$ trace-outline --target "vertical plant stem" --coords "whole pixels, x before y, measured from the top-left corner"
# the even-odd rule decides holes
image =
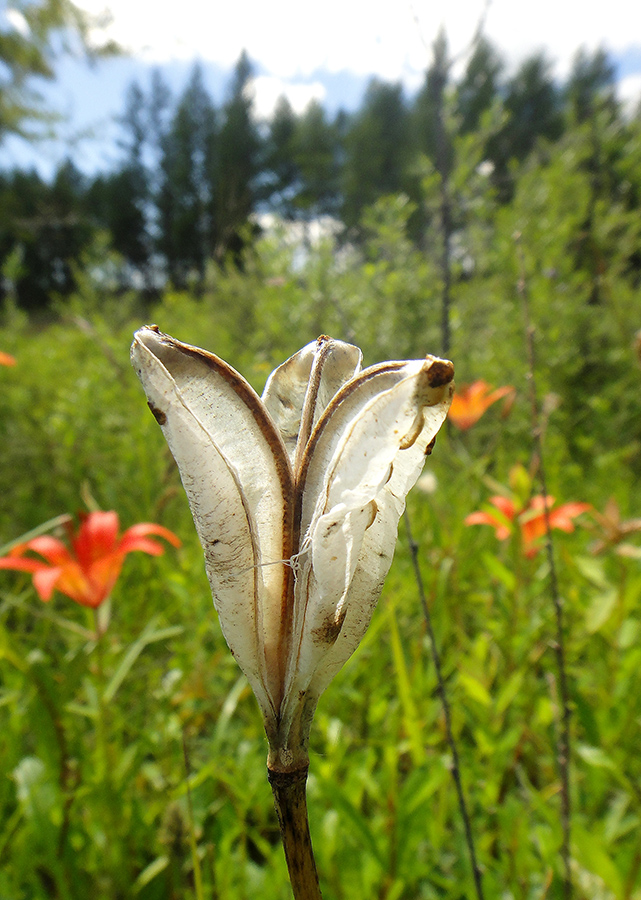
[[[442,282],[441,305],[441,356],[448,358],[450,350],[450,336],[451,286],[452,276],[451,265],[452,213],[450,193],[451,143],[445,120],[445,92],[449,78],[450,64],[446,58],[440,59],[436,54],[432,70],[435,87],[435,167],[440,177],[439,194],[439,234],[441,245],[440,265]]]
[[[194,887],[197,900],[204,900],[202,877],[202,873],[199,860],[195,833],[192,797],[190,783],[190,768],[189,757],[185,733],[183,729],[182,738],[183,753],[185,766],[187,802],[189,821],[189,837],[194,879]]]
[[[555,614],[555,633],[554,649],[558,671],[561,720],[557,744],[557,761],[561,786],[561,821],[563,834],[561,852],[564,874],[563,897],[570,900],[573,893],[570,852],[571,827],[570,770],[570,722],[571,714],[567,678],[563,607],[559,592],[555,558],[552,540],[542,433],[535,373],[535,362],[534,327],[531,321],[523,252],[518,233],[516,237],[520,271],[518,290],[523,305],[526,333],[527,351],[533,438],[538,459],[538,472],[541,490],[544,500],[545,542],[550,576],[548,581]]]
[[[278,772],[268,768],[268,778],[272,788],[292,889],[295,900],[322,900],[310,836],[306,799],[307,768],[301,769],[291,772]]]
[[[440,656],[438,651],[418,557],[418,547],[413,538],[408,511],[406,507],[404,517],[409,546],[420,600],[426,623],[437,680],[437,687],[444,714],[447,740],[452,758],[452,775],[455,785],[460,812],[464,825],[465,836],[471,864],[477,900],[484,900],[481,872],[477,860],[471,822],[463,789],[458,751],[451,727],[451,714],[443,677]]]
[[[96,772],[99,779],[106,785],[109,774],[109,768],[107,760],[107,742],[105,717],[104,688],[103,636],[99,618],[99,609],[93,609],[95,634],[97,676],[97,687],[96,691],[97,701],[96,736]]]
[[[104,815],[103,827],[105,834],[109,836],[117,833],[116,811],[117,795],[114,783],[114,769],[115,761],[110,748],[111,727],[109,704],[105,702],[104,633],[101,621],[99,608],[93,608],[94,617],[96,664],[96,680],[95,685],[97,702],[95,726],[95,767],[94,776]],[[105,875],[111,884],[111,889],[116,893],[116,885],[122,874],[118,865],[116,844],[113,840],[107,839],[103,851],[102,863]]]

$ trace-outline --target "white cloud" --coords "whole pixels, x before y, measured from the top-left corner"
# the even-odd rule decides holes
[[[303,112],[312,100],[324,101],[326,89],[318,80],[311,83],[292,83],[275,76],[260,75],[253,80],[254,106],[258,118],[267,118],[271,116],[278,100],[282,95],[286,96],[295,112],[299,114]]]
[[[641,106],[641,73],[628,76],[620,81],[617,86],[617,95],[622,103],[625,110],[630,114],[634,114]]]
[[[5,19],[21,36],[28,37],[30,33],[29,25],[24,15],[18,10],[14,8],[7,8],[4,14]]]
[[[415,81],[429,63],[431,43],[444,25],[454,56],[468,48],[482,13],[487,9],[485,33],[514,64],[531,52],[544,48],[561,75],[566,74],[580,45],[592,50],[601,45],[618,52],[633,45],[641,32],[641,7],[629,0],[610,0],[606,3],[586,3],[582,0],[540,0],[529,4],[506,0],[495,0],[487,6],[486,0],[406,0],[375,3],[370,0],[324,0],[323,4],[286,0],[249,0],[234,4],[211,0],[181,0],[180,4],[152,4],[147,0],[109,0],[113,14],[112,35],[135,52],[157,62],[198,57],[228,66],[234,63],[242,49],[270,75],[290,80],[312,75],[319,68],[334,72],[346,69],[358,74],[376,74],[387,80]],[[79,0],[97,12],[105,0]]]

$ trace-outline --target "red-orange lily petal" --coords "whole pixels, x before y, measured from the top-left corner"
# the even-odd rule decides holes
[[[494,528],[497,539],[506,540],[512,532],[512,523],[517,520],[520,527],[525,555],[532,558],[540,549],[538,541],[546,532],[546,524],[545,505],[547,504],[550,527],[569,532],[575,529],[574,519],[582,513],[591,509],[590,504],[579,502],[570,502],[554,509],[555,498],[548,495],[545,501],[542,495],[534,496],[525,508],[519,510],[511,498],[499,495],[491,498],[489,503],[497,509],[496,513],[490,510],[473,512],[465,518],[465,525],[488,524]]]
[[[546,520],[545,507],[547,502],[548,515],[550,528],[561,530],[567,533],[572,532],[575,527],[573,519],[592,508],[590,504],[578,502],[569,502],[555,509],[553,507],[556,498],[548,495],[546,499],[541,495],[537,495],[531,500],[528,506],[519,517],[525,549],[527,556],[533,556],[539,551],[536,542],[546,534]]]
[[[495,530],[496,537],[500,540],[505,540],[510,536],[512,529],[512,522],[516,515],[517,511],[512,499],[499,495],[490,498],[489,502],[496,508],[497,513],[490,511],[480,511],[474,512],[467,516],[465,520],[465,525],[482,524],[487,524],[492,526]]]
[[[0,569],[8,569],[33,573],[48,566],[45,562],[31,558],[22,558],[18,556],[11,556],[0,558]]]
[[[119,519],[116,511],[97,511],[84,516],[76,536],[71,535],[71,542],[79,563],[83,566],[89,566],[94,560],[115,551],[119,529]]]
[[[68,549],[63,542],[48,535],[41,535],[24,544],[14,547],[10,552],[10,556],[22,555],[27,549],[37,553],[41,556],[51,565],[65,565],[72,561],[72,557]]]
[[[119,537],[119,521],[117,512],[91,512],[83,519],[76,534],[71,528],[69,534],[71,550],[61,541],[46,534],[13,548],[8,556],[0,559],[0,568],[32,572],[34,586],[42,600],[47,602],[56,589],[82,605],[97,608],[108,597],[119,575],[126,555],[134,551],[141,551],[156,556],[164,552],[163,544],[148,538],[149,534],[160,536],[176,547],[181,543],[175,534],[162,526],[151,523],[140,523],[130,528]],[[25,556],[28,551],[37,553],[42,559]]]
[[[545,534],[546,530],[545,502],[543,496],[539,495],[533,498],[528,507],[521,516],[521,527],[526,546],[531,548],[532,544]],[[548,495],[547,503],[550,528],[561,530],[568,533],[573,531],[575,527],[573,519],[590,509],[590,504],[575,502],[565,504],[555,509],[553,508],[554,498]]]
[[[176,547],[180,545],[179,539],[168,529],[162,526],[151,523],[140,523],[131,527],[124,532],[119,544],[119,551],[127,553],[136,550],[141,550],[151,555],[161,555],[164,551],[163,546],[156,541],[148,539],[146,535],[156,535],[162,537]]]
[[[63,574],[63,569],[59,567],[49,567],[44,564],[34,572],[33,579],[34,586],[39,596],[44,602],[48,602],[51,598],[55,589]]]
[[[0,365],[9,366],[16,366],[16,359],[11,355],[5,352],[0,351]]]
[[[482,380],[478,380],[468,386],[464,386],[454,394],[448,417],[460,430],[466,430],[472,427],[481,417],[489,407],[503,397],[514,393],[515,389],[511,386],[505,386],[492,390],[492,386]]]

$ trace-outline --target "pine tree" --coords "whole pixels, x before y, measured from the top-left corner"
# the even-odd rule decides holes
[[[613,116],[618,113],[615,90],[615,69],[603,49],[599,49],[592,54],[581,48],[575,56],[571,73],[566,86],[565,92],[574,120],[579,123],[589,120],[600,109],[607,109]]]
[[[324,110],[318,101],[312,99],[303,114],[298,120],[293,140],[294,160],[299,177],[296,194],[293,199],[293,205],[297,216],[307,222],[324,215],[335,215],[338,204],[338,135],[335,127],[327,118]]]
[[[281,96],[277,102],[270,124],[265,155],[263,178],[265,183],[262,194],[272,210],[284,218],[291,219],[295,216],[293,200],[298,187],[299,173],[295,158],[295,138],[297,127],[297,118],[286,96]]]
[[[463,133],[469,133],[479,128],[483,114],[492,107],[500,93],[500,76],[503,70],[503,61],[491,43],[482,36],[476,43],[467,64],[463,77],[456,87],[456,113],[460,120],[459,131]]]
[[[215,257],[222,262],[230,253],[236,263],[240,264],[251,214],[254,210],[259,166],[260,139],[253,115],[253,98],[251,89],[252,67],[244,50],[235,67],[227,101],[222,109],[222,122],[218,139],[217,170],[217,192],[214,202],[216,225]]]
[[[168,132],[162,137],[162,156],[160,162],[160,182],[157,200],[158,214],[158,247],[165,260],[168,276],[177,287],[186,287],[194,276],[198,285],[202,286],[206,264],[215,241],[215,225],[212,214],[216,201],[216,169],[214,155],[216,147],[216,115],[212,101],[204,86],[201,67],[196,63],[186,89],[180,99]]]
[[[86,179],[71,161],[67,160],[58,169],[51,184],[44,182],[35,171],[24,173],[18,171],[0,178],[0,261],[4,261],[11,252],[20,247],[22,258],[22,273],[17,284],[18,303],[25,309],[32,311],[47,308],[54,294],[67,297],[75,288],[74,265],[78,263],[84,249],[90,245],[95,233],[95,225],[85,211]]]
[[[374,79],[369,84],[362,107],[351,120],[345,138],[345,157],[342,176],[343,201],[342,214],[345,224],[353,228],[359,223],[363,209],[385,194],[398,193],[407,188],[407,169],[409,158],[409,116],[401,86],[397,84],[387,84]]]
[[[501,201],[506,202],[511,196],[513,177],[510,173],[510,160],[523,162],[541,137],[554,142],[562,135],[564,126],[562,94],[552,77],[550,64],[543,54],[537,54],[525,60],[505,87],[505,102],[506,122],[489,144],[489,152],[495,167],[494,177]]]
[[[414,146],[417,152],[426,154],[438,167],[440,171],[451,166],[449,143],[445,134],[444,113],[446,93],[450,83],[450,62],[447,41],[444,31],[441,31],[435,40],[432,51],[433,55],[431,64],[427,70],[423,86],[416,96],[412,111],[412,136]]]

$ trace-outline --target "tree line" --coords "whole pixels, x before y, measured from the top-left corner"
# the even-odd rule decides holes
[[[201,290],[208,264],[243,266],[244,253],[259,231],[258,213],[271,212],[283,220],[308,223],[327,215],[341,223],[343,239],[354,243],[362,238],[366,211],[384,195],[404,195],[412,205],[407,227],[409,237],[420,249],[432,224],[438,224],[444,277],[449,277],[453,238],[470,212],[464,199],[470,180],[483,171],[485,188],[499,206],[511,203],[517,176],[536,147],[554,146],[575,128],[592,129],[595,200],[604,189],[616,195],[621,179],[607,163],[621,153],[631,129],[639,130],[639,118],[625,117],[616,97],[614,69],[605,52],[577,52],[571,73],[562,85],[553,78],[551,63],[541,53],[527,59],[510,75],[498,50],[483,37],[476,42],[461,77],[454,79],[445,35],[438,36],[421,89],[409,98],[401,85],[372,79],[357,110],[332,116],[315,100],[300,114],[281,96],[269,121],[258,121],[252,104],[252,65],[244,52],[238,60],[222,103],[217,106],[207,89],[200,64],[195,64],[183,93],[173,97],[160,70],[154,71],[146,88],[135,82],[128,89],[120,122],[119,163],[112,170],[87,178],[70,157],[48,182],[33,171],[0,172],[0,262],[3,296],[12,291],[18,304],[29,311],[48,307],[53,296],[67,296],[75,290],[79,265],[99,263],[106,246],[119,255],[118,276],[122,289],[136,288],[153,297],[167,285]]]

